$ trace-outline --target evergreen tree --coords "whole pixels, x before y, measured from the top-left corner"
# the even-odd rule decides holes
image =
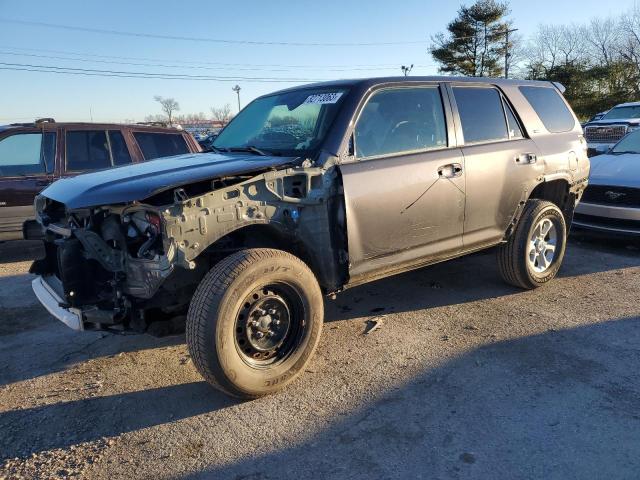
[[[435,61],[439,63],[441,72],[477,77],[482,76],[497,77],[503,75],[507,32],[511,24],[506,18],[509,13],[508,3],[501,3],[494,0],[479,0],[471,6],[463,6],[459,9],[457,18],[448,24],[446,34],[442,33],[435,36],[430,51]]]

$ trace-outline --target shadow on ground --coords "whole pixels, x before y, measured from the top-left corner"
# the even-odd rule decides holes
[[[242,460],[228,466],[182,477],[189,480],[209,478],[263,479],[308,478],[311,471],[314,478],[543,478],[547,479],[610,478],[637,478],[640,454],[640,317],[612,320],[592,326],[553,332],[486,345],[447,362],[438,368],[423,372],[408,383],[388,391],[373,401],[367,401],[361,409],[324,427],[293,447]]]
[[[68,447],[83,442],[96,440],[171,422],[224,408],[238,402],[216,391],[203,381],[106,396],[97,397],[20,410],[11,411],[0,414],[0,424],[3,434],[0,443],[0,463],[7,458],[20,457],[27,457],[34,453],[51,449]],[[47,424],[47,429],[37,429],[39,424]]]

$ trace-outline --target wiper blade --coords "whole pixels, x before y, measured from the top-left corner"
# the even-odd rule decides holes
[[[267,156],[267,153],[261,150],[254,146],[245,146],[243,147],[229,147],[227,150],[231,152],[247,152],[256,154],[262,156]]]
[[[629,154],[639,154],[640,152],[632,151],[613,151],[609,153],[616,155]]]
[[[214,152],[215,153],[223,153],[228,151],[228,149],[221,147],[216,147],[212,145],[208,146],[209,150]]]

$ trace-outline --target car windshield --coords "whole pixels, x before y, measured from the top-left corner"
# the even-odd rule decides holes
[[[256,153],[264,152],[269,154],[299,156],[307,154],[317,148],[323,140],[347,92],[346,89],[325,89],[302,89],[259,98],[254,101],[241,111],[220,134],[213,143],[214,149],[222,150],[249,149]]]
[[[615,154],[630,153],[636,153],[640,154],[640,129],[627,135],[621,140],[612,148],[611,153]]]
[[[607,113],[601,118],[602,120],[619,119],[636,118],[640,118],[640,105],[635,106],[626,106],[616,107],[611,110]]]

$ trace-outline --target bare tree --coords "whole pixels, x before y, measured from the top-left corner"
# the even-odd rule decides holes
[[[162,111],[167,115],[169,125],[173,125],[173,116],[174,112],[181,110],[179,104],[174,98],[165,98],[161,96],[157,95],[153,99],[158,102],[161,106]]]
[[[225,124],[229,122],[232,117],[230,104],[226,103],[223,107],[211,107],[211,112],[213,120],[219,121]]]

